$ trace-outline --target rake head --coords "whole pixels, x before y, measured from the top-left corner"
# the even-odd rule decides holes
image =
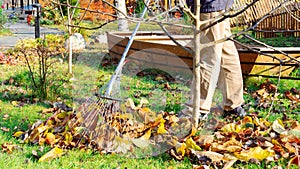
[[[133,157],[139,157],[154,156],[164,152],[173,147],[176,142],[186,136],[191,131],[192,123],[186,118],[177,118],[175,114],[164,112],[156,113],[145,107],[132,107],[132,102],[129,101],[125,102],[121,102],[120,100],[104,96],[106,97],[99,97],[97,100],[83,104],[78,110],[77,115],[77,120],[81,129],[80,134],[80,138],[76,144],[79,147],[90,147],[105,153],[120,153],[123,155]]]

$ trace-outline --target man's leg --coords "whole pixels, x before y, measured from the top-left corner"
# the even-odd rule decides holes
[[[239,56],[235,46],[233,42],[229,40],[223,43],[223,44],[221,64],[221,69],[219,79],[219,88],[221,89],[223,96],[223,102],[224,110],[231,110],[236,108],[242,105],[244,101],[243,98],[243,81],[240,63]],[[229,20],[225,20],[227,21],[224,21],[225,31],[224,35],[227,37],[231,35],[230,26]]]
[[[219,76],[222,53],[223,43],[218,43],[208,47],[201,49],[200,62],[201,70],[200,74],[201,74],[201,84],[200,103],[200,110],[207,113],[210,111],[212,100],[217,84]],[[221,22],[204,31],[202,34],[201,41],[202,46],[208,44],[206,43],[214,42],[223,38],[224,38],[224,26],[223,22]],[[220,15],[223,12],[219,12],[205,13],[200,14],[201,20],[207,20]],[[203,27],[205,26],[207,25],[203,25]]]

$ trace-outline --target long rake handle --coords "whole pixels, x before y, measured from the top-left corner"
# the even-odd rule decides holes
[[[111,96],[111,92],[112,92],[113,85],[117,77],[120,73],[124,64],[125,60],[125,59],[132,44],[135,36],[140,26],[141,22],[139,21],[136,26],[130,38],[122,55],[118,65],[116,69],[115,70],[114,74],[112,75],[108,85],[108,87],[106,91],[105,96]],[[146,4],[143,10],[142,14],[140,18],[142,19],[145,15],[147,10],[147,7],[150,1],[151,0],[147,0]]]

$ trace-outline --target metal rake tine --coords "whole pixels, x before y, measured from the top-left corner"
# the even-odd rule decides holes
[[[92,111],[92,110],[97,108],[97,105],[99,105],[99,102],[101,106],[102,105],[106,103],[102,102],[101,103],[100,100],[95,101],[97,102],[93,102],[88,105],[88,109],[86,110],[85,111],[85,112],[89,112]],[[86,119],[88,119],[91,113],[89,113],[87,117],[83,117]],[[85,114],[86,116],[86,113]]]
[[[87,133],[88,129],[91,125],[91,123],[89,123],[89,125],[85,127],[85,128],[82,133],[80,138],[77,142],[76,145],[77,147],[80,141],[81,141],[83,136]],[[96,117],[99,111],[94,111],[93,113],[89,113],[89,116],[92,116],[92,120],[93,122]],[[100,108],[101,108],[105,105],[105,101],[103,101],[102,103],[101,101],[101,105]],[[96,106],[91,106],[95,109],[97,109]],[[99,99],[99,102],[97,99],[97,103],[99,103],[101,99]],[[82,126],[84,122],[83,122],[81,126]]]

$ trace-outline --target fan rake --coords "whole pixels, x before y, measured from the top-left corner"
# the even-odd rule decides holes
[[[186,118],[178,119],[175,115],[166,112],[153,116],[151,121],[144,122],[139,121],[135,119],[141,119],[141,113],[143,113],[150,118],[149,114],[155,114],[149,109],[144,109],[141,107],[135,107],[132,100],[128,100],[123,106],[124,101],[113,97],[119,89],[120,78],[125,59],[135,36],[140,25],[140,22],[138,22],[132,34],[113,75],[111,77],[104,95],[96,95],[97,98],[92,97],[80,106],[77,112],[77,119],[73,126],[80,126],[76,128],[80,133],[80,137],[76,143],[76,147],[86,146],[87,142],[90,148],[97,149],[105,153],[113,152],[114,153],[120,153],[134,157],[154,156],[164,152],[173,147],[178,138],[184,138],[192,128],[192,123]],[[147,5],[146,5],[140,18],[143,18],[147,10]],[[161,133],[161,131],[164,127],[168,128],[168,132]]]

